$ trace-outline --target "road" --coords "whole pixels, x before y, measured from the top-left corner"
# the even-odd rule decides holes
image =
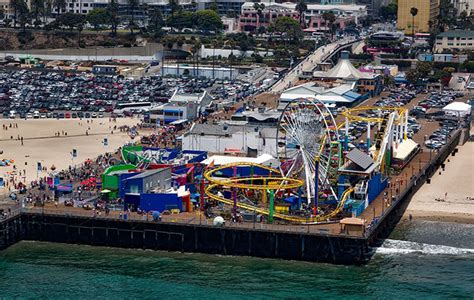
[[[340,45],[350,41],[347,39],[343,39],[320,47],[316,49],[313,53],[303,60],[286,74],[284,78],[283,78],[272,87],[271,91],[275,93],[280,93],[284,90],[294,85],[298,81],[298,77],[300,73],[304,70],[308,69],[312,69],[315,64],[320,63],[325,59],[326,54],[332,52]]]

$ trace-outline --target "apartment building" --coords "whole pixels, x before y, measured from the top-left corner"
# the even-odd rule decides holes
[[[466,30],[452,30],[454,31],[449,31],[438,34],[436,38],[435,48],[435,52],[439,53],[445,51],[445,50],[458,51],[474,50],[474,31]]]

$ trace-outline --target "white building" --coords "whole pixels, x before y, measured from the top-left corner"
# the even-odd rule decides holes
[[[466,12],[468,16],[472,14],[474,14],[474,0],[451,0],[451,2],[456,10],[457,17],[458,16],[459,16],[461,12],[466,11]]]
[[[238,49],[230,49],[210,48],[206,48],[205,45],[202,45],[200,51],[199,49],[199,54],[201,58],[206,58],[219,57],[228,58],[231,54],[237,57],[245,56],[246,57],[250,57],[256,52],[254,51],[242,51]],[[271,51],[257,51],[258,54],[262,56],[273,56],[273,52]]]
[[[236,68],[216,67],[188,64],[165,64],[162,69],[161,74],[164,76],[170,75],[175,76],[182,76],[203,77],[213,79],[221,79],[225,80],[232,79],[236,79],[239,74],[239,70]]]
[[[280,97],[279,104],[279,109],[283,109],[285,105],[293,100],[301,98],[311,98],[322,102],[328,105],[334,104],[337,105],[351,106],[363,99],[362,95],[354,92],[356,85],[355,83],[342,84],[332,88],[327,89],[316,85],[312,82],[296,86],[291,88],[283,92]]]
[[[211,102],[211,98],[205,90],[202,94],[186,94],[180,93],[176,90],[172,96],[168,103],[159,106],[154,108],[150,109],[150,122],[154,123],[165,124],[181,120],[185,120],[192,121],[199,117],[205,106]]]
[[[219,166],[232,163],[251,163],[258,164],[270,167],[277,168],[280,166],[279,160],[268,154],[263,154],[257,157],[252,157],[230,156],[214,155],[208,158],[201,162],[202,164],[207,165],[213,164],[215,166]]]
[[[474,50],[474,31],[468,30],[451,30],[453,31],[448,31],[441,33],[436,36],[435,52],[441,52],[445,50],[453,50],[457,51],[462,50]]]
[[[277,155],[276,137],[277,127],[270,127],[243,125],[215,124],[193,124],[190,130],[182,136],[182,149],[207,151],[214,154],[237,153],[254,156],[265,154],[269,154],[275,158]]]

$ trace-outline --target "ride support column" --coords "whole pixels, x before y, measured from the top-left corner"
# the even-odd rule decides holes
[[[237,215],[237,191],[235,187],[233,188],[232,188],[233,206],[233,214],[235,218]],[[233,175],[235,179],[237,176],[237,166],[234,166],[233,169]]]
[[[313,213],[316,217],[317,216],[317,212],[319,196],[318,188],[319,188],[318,176],[319,172],[319,159],[317,159],[315,163],[315,188],[314,209]]]
[[[269,198],[270,202],[269,207],[269,216],[268,221],[269,223],[273,223],[274,207],[274,201],[275,191],[273,190],[269,190]],[[264,190],[265,195],[267,192],[267,190]]]

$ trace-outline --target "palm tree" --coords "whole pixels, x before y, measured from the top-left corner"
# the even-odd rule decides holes
[[[21,11],[24,7],[25,6],[27,6],[24,0],[10,0],[10,7],[13,8],[14,14],[14,26],[12,27],[16,27],[16,22],[17,24],[18,17]]]
[[[410,13],[412,16],[412,37],[414,41],[415,32],[415,29],[414,24],[415,16],[417,15],[418,11],[419,10],[415,7],[413,7],[410,9]]]
[[[257,21],[256,30],[259,26],[260,28],[260,19],[263,18],[263,11],[265,8],[265,4],[261,3],[255,2],[253,7],[257,12]]]
[[[299,13],[299,21],[301,26],[304,27],[305,27],[305,25],[303,21],[304,19],[304,14],[307,10],[307,5],[305,2],[305,0],[299,0],[295,8]]]
[[[53,2],[53,6],[57,9],[57,13],[58,15],[65,11],[66,9],[66,0],[54,0]]]
[[[51,16],[53,5],[53,0],[46,0],[45,3],[45,5],[43,17],[43,23],[46,24],[46,18],[47,16]]]
[[[191,50],[192,54],[193,52],[194,65],[195,65],[193,74],[197,79],[199,76],[199,54],[198,54],[201,48],[202,43],[200,41],[196,41],[192,47]],[[197,73],[196,70],[196,64],[197,66]]]
[[[172,16],[174,13],[179,11],[181,7],[180,8],[178,0],[170,0],[169,2],[170,12]]]
[[[31,5],[35,19],[35,22],[36,24],[39,20],[39,16],[44,10],[45,1],[43,0],[33,0],[32,2],[31,0]]]
[[[331,34],[331,39],[333,36],[333,26],[336,19],[336,18],[333,12],[329,11],[330,12],[324,12],[322,16],[325,21],[326,26],[328,26]],[[329,22],[329,26],[327,25]]]
[[[137,8],[139,4],[139,1],[137,0],[127,0],[128,4],[128,7],[130,15],[129,27],[131,35],[133,36],[134,34],[133,29],[135,25],[134,20],[134,13]]]
[[[118,17],[118,4],[116,0],[111,0],[108,6],[107,7],[108,13],[109,11],[110,20],[109,20],[111,27],[112,31],[112,35],[115,37],[117,33],[117,27],[119,22]]]

